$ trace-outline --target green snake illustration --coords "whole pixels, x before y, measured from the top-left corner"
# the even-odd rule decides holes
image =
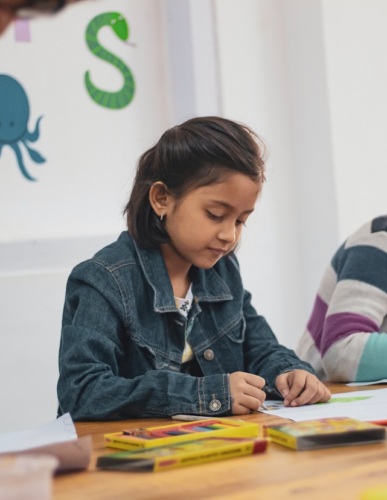
[[[97,36],[99,30],[104,26],[110,26],[114,32],[121,40],[126,41],[129,35],[129,28],[126,20],[119,12],[106,12],[93,18],[88,25],[86,31],[86,43],[93,54],[97,57],[111,64],[120,71],[124,79],[124,83],[121,89],[116,92],[111,92],[99,89],[91,82],[90,71],[85,72],[85,82],[87,90],[90,96],[97,104],[110,109],[121,109],[125,107],[132,101],[135,90],[135,84],[132,72],[120,59],[100,45]]]

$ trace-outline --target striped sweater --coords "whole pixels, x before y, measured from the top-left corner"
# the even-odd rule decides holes
[[[335,381],[367,381],[387,378],[387,214],[369,221],[348,238],[335,254],[321,282],[307,327],[299,342],[297,353],[302,359],[311,363],[320,378]]]

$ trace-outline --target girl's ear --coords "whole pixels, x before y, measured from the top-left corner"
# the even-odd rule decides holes
[[[156,181],[151,187],[149,193],[149,200],[152,207],[157,216],[162,219],[166,212],[167,207],[169,198],[170,198],[170,194],[165,184],[160,181]]]

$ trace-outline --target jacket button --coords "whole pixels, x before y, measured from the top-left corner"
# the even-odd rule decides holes
[[[213,360],[215,355],[214,356],[214,352],[210,349],[206,349],[204,352],[204,358],[208,361],[209,361]]]
[[[209,403],[209,407],[211,411],[218,411],[221,407],[222,405],[220,401],[216,399],[214,399]]]

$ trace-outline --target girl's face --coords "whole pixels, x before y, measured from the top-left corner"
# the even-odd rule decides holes
[[[175,265],[180,261],[182,267],[194,265],[206,269],[211,268],[222,257],[234,249],[241,235],[243,226],[254,209],[261,187],[260,183],[241,173],[231,173],[222,182],[197,188],[178,199],[169,194],[165,212],[165,224],[166,230],[170,237],[170,242],[162,247],[163,256],[170,262],[173,261]]]

